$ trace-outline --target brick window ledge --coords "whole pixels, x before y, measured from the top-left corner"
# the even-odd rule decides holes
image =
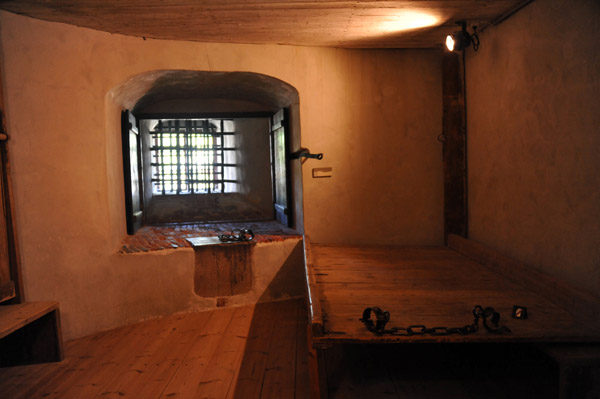
[[[297,238],[302,236],[299,233],[280,224],[274,221],[266,222],[228,223],[193,224],[183,224],[163,226],[145,226],[139,229],[134,235],[126,236],[123,241],[118,251],[119,254],[124,254],[150,252],[169,249],[186,248],[190,248],[193,246],[185,239],[193,237],[207,237],[216,236],[220,234],[229,233],[233,230],[245,228],[243,229],[251,229],[256,237],[251,241],[255,243],[265,242],[282,241],[288,238]]]

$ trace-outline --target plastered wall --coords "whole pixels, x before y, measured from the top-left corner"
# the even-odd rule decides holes
[[[506,254],[595,292],[600,288],[600,126],[600,3],[592,0],[563,1],[559,0],[545,0],[532,3],[498,26],[490,28],[481,34],[481,47],[477,53],[468,50],[466,62],[467,84],[470,237],[495,248]]]
[[[361,51],[327,50],[321,56],[307,58],[307,68],[323,71],[328,70],[330,74],[316,74],[314,86],[300,92],[302,144],[313,152],[324,153],[322,161],[309,160],[303,166],[305,230],[315,242],[386,244],[412,244],[439,245],[443,243],[442,146],[436,139],[441,132],[441,53],[434,50],[365,50]],[[312,168],[332,167],[332,178],[312,179]]]
[[[109,93],[131,77],[155,70],[249,71],[276,77],[296,87],[301,102],[292,123],[301,129],[300,145],[325,154],[323,161],[309,160],[300,167],[303,175],[304,229],[313,241],[339,243],[442,244],[442,183],[441,146],[436,139],[441,130],[440,52],[431,50],[365,51],[267,45],[234,45],[147,40],[41,21],[0,12],[1,46],[17,219],[26,295],[29,300],[57,300],[61,302],[64,335],[69,338],[157,315],[213,306],[194,296],[192,288],[193,252],[185,249],[138,255],[115,255],[125,232],[120,134],[120,105]],[[253,262],[254,270],[271,270],[262,277],[263,288],[287,261],[295,246],[289,240],[257,246]],[[313,167],[333,167],[333,177],[313,180],[311,173]]]

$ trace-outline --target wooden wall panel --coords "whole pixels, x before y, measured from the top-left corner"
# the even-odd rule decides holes
[[[16,231],[14,221],[12,188],[11,181],[10,168],[7,145],[8,138],[5,121],[4,86],[2,70],[0,68],[0,208],[3,212],[0,216],[0,302],[13,299],[13,302],[22,302],[24,298]]]
[[[200,247],[195,248],[195,258],[194,289],[196,294],[203,297],[217,297],[241,294],[249,292],[252,286],[252,252],[253,244],[228,244],[224,245],[220,245]]]
[[[444,232],[446,241],[449,234],[455,234],[460,236],[467,237],[468,230],[467,221],[467,188],[466,117],[464,82],[464,61],[462,53],[445,51],[443,57],[442,71],[443,75],[443,121],[444,163]]]

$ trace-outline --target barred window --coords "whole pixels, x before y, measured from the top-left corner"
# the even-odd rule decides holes
[[[289,223],[291,211],[286,201],[290,198],[289,193],[287,165],[282,168],[282,162],[287,162],[287,140],[285,136],[287,124],[283,110],[272,116],[264,112],[246,113],[148,113],[135,115],[126,109],[121,116],[125,205],[128,234],[134,234],[141,226],[177,223],[207,223],[243,221],[277,220],[285,224]]]
[[[173,120],[158,120],[150,132],[151,151],[152,194],[157,195],[203,194],[217,193],[238,192],[238,185],[236,179],[236,165],[235,128],[233,119],[177,119]]]

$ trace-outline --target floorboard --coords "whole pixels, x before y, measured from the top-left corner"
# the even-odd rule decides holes
[[[249,332],[249,336],[240,370],[234,398],[239,399],[252,399],[285,398],[308,399],[308,369],[307,358],[308,354],[306,330],[308,320],[304,300],[297,300],[269,303],[256,304],[254,318]]]
[[[151,395],[155,397],[156,393],[164,391],[166,384],[172,377],[183,358],[194,344],[202,339],[201,335],[212,317],[216,316],[220,319],[228,320],[229,312],[221,312],[217,314],[210,312],[200,312],[200,313],[181,316],[173,322],[166,323],[165,327],[157,336],[158,340],[145,349],[130,357],[132,361],[127,369],[117,374],[113,380],[106,384],[98,398],[141,398],[145,395]]]
[[[201,398],[227,399],[235,397],[250,398],[308,398],[308,381],[306,335],[307,318],[303,300],[293,300],[203,312],[180,314],[148,321],[96,334],[65,343],[65,358],[62,362],[0,369],[0,399],[58,398],[63,399],[91,399],[142,398],[146,399]]]
[[[66,399],[121,398],[141,398],[148,399],[164,397],[187,398],[204,397],[225,398],[228,391],[233,389],[254,307],[249,307],[219,309],[215,311],[180,314],[139,323],[68,342],[65,346],[65,358],[62,362],[0,369],[0,398],[7,399],[57,398]],[[209,369],[222,360],[227,359],[227,373],[220,376],[219,393],[212,389],[210,396],[203,395],[201,378],[215,371]]]
[[[258,304],[253,307],[225,308],[212,311],[175,315],[124,327],[68,342],[65,346],[65,358],[62,362],[0,369],[0,399],[58,398],[69,399],[130,398],[149,399],[192,399],[199,398],[230,399],[308,399],[309,391],[307,356],[307,315],[304,299]],[[552,398],[557,389],[555,370],[548,360],[526,344],[455,344],[337,345],[326,351],[326,359],[330,398],[343,399],[378,398],[407,399],[441,398],[490,399],[509,399]]]
[[[276,317],[276,311],[279,303],[263,303],[257,305],[255,309],[254,318],[249,331],[246,347],[239,374],[237,386],[235,392],[234,398],[239,399],[260,397],[271,342],[273,333],[277,324]]]

